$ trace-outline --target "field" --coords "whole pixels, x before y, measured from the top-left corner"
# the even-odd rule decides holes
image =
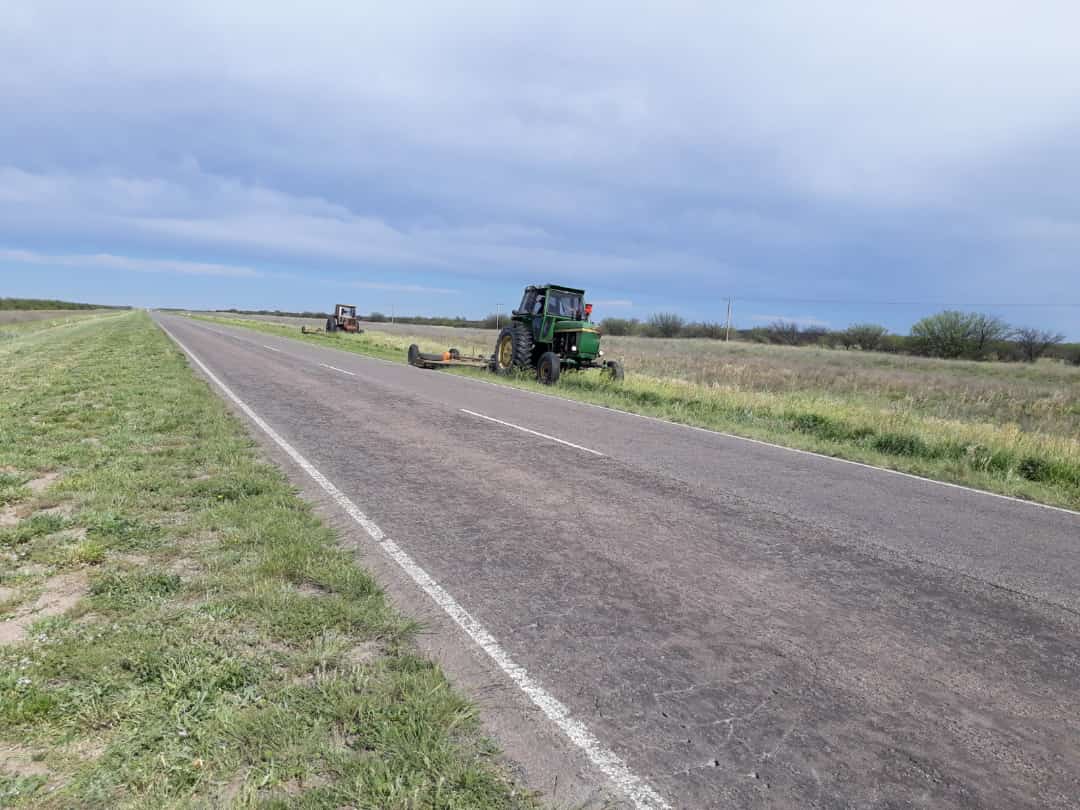
[[[489,743],[480,736],[473,707],[455,693],[437,667],[415,654],[410,639],[417,628],[392,610],[377,585],[301,500],[278,469],[261,460],[245,430],[204,383],[194,377],[177,348],[141,313],[126,313],[12,338],[0,348],[0,788],[0,806],[47,808],[104,807],[512,808],[534,806],[503,777]]]
[[[0,338],[60,325],[91,317],[95,317],[108,314],[115,314],[115,310],[0,310]]]
[[[609,337],[603,340],[608,355],[626,361],[628,380],[617,389],[588,375],[565,375],[558,391],[560,395],[820,452],[1072,508],[1080,508],[1080,369],[1053,360],[1031,364],[949,361],[899,355],[698,340]],[[494,331],[379,323],[366,325],[363,337],[306,337],[364,353],[400,359],[410,341],[437,351],[452,345],[466,352],[491,353]],[[229,317],[229,322],[299,338],[300,319],[267,316]],[[527,379],[512,384],[531,387]]]

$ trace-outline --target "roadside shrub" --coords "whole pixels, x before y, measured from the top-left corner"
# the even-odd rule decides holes
[[[886,327],[871,323],[861,323],[852,325],[839,334],[842,345],[846,348],[856,348],[866,351],[874,351],[881,345],[888,332]]]
[[[844,440],[850,436],[850,431],[841,423],[823,415],[812,413],[796,414],[790,418],[791,427],[798,431],[830,440]]]
[[[726,329],[724,324],[712,322],[692,322],[685,324],[679,337],[694,338],[722,339],[725,337]]]
[[[623,336],[639,334],[642,326],[639,320],[613,317],[603,319],[600,323],[600,328],[603,334],[615,336]]]
[[[947,310],[919,320],[910,330],[916,351],[923,354],[949,359],[963,357],[982,359],[991,345],[1006,338],[1010,332],[1008,324],[995,316],[978,313],[965,313],[954,310]]]
[[[918,456],[927,457],[931,455],[929,446],[920,438],[913,435],[897,433],[886,433],[878,436],[872,443],[874,449],[887,454],[905,456]]]
[[[1044,459],[1032,456],[1027,456],[1022,459],[1017,468],[1018,473],[1025,478],[1032,481],[1045,481],[1050,477],[1051,465]]]
[[[661,312],[653,315],[649,318],[648,325],[649,332],[661,337],[670,338],[679,335],[684,326],[684,319],[676,313],[668,312]]]

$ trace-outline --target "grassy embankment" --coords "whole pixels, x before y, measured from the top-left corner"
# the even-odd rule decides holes
[[[610,355],[625,359],[629,375],[622,385],[609,384],[594,374],[564,375],[557,389],[546,389],[525,378],[507,380],[509,384],[706,428],[715,429],[1074,509],[1080,508],[1080,370],[1057,363],[1017,364],[958,362],[869,353],[691,340],[668,341],[639,338],[604,339]],[[416,341],[424,350],[441,351],[454,341],[465,351],[494,342],[477,330],[411,330],[406,325],[382,332],[383,323],[358,336],[301,335],[297,326],[242,318],[209,318],[224,323],[403,362],[408,344]],[[490,381],[497,379],[485,373],[461,369],[454,373],[477,374]]]
[[[279,470],[261,460],[242,427],[207,386],[193,376],[180,353],[144,314],[132,313],[7,342],[0,365],[0,807],[211,807],[502,808],[532,806],[504,779],[478,730],[473,708],[453,691],[437,668],[411,651],[412,624],[393,612],[376,585],[297,496]]]

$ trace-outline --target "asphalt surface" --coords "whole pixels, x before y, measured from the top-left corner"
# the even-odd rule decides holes
[[[674,808],[809,807],[1080,808],[1080,514],[1033,505],[459,377],[389,363],[237,328],[157,314],[157,318],[231,389],[362,509],[495,637],[508,653]],[[469,639],[444,622],[432,647],[445,653],[451,671],[504,691],[485,713],[527,782],[538,786],[569,772],[563,800],[601,797],[614,790],[541,715],[522,711],[520,698],[471,652]],[[390,588],[405,609],[433,617],[426,595],[399,581]],[[296,466],[282,458],[289,474],[311,491]]]

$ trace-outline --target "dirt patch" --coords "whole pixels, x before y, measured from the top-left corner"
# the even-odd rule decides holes
[[[16,596],[17,590],[12,588],[4,587],[0,587],[0,604],[10,601]]]
[[[97,739],[81,739],[68,744],[64,748],[65,753],[75,756],[86,761],[94,761],[100,758],[104,753],[107,747],[104,741]]]
[[[43,492],[62,476],[60,472],[50,472],[31,480],[25,485],[35,494],[39,494]]]
[[[113,559],[138,568],[142,568],[146,566],[150,563],[150,557],[146,555],[131,553],[129,554],[121,554],[113,556]]]
[[[328,595],[328,590],[312,583],[305,582],[292,586],[296,591],[306,596],[316,596],[320,597]]]
[[[16,569],[15,574],[21,576],[39,576],[48,572],[49,567],[40,563],[29,563]]]
[[[79,542],[85,539],[87,535],[87,529],[82,527],[73,527],[56,532],[45,536],[44,539],[56,544],[66,544],[75,542]]]
[[[203,569],[202,565],[198,562],[190,558],[178,558],[170,563],[168,567],[168,571],[179,576],[183,579],[190,579],[202,573]]]
[[[372,661],[380,657],[384,653],[381,646],[378,642],[370,641],[353,646],[342,655],[343,662],[354,667],[363,665]]]
[[[0,623],[0,645],[14,644],[27,638],[27,627],[40,619],[63,614],[79,602],[88,590],[87,579],[85,572],[77,572],[49,578],[44,584],[44,589],[32,605],[18,611],[13,618]]]
[[[37,755],[26,749],[15,745],[5,744],[0,746],[0,772],[19,777],[48,776],[50,772],[46,766],[35,758]]]
[[[75,505],[69,502],[66,502],[37,510],[35,514],[44,515],[58,515],[64,517],[69,517],[75,510]]]
[[[0,508],[0,527],[7,527],[16,525],[20,520],[15,507],[11,506]]]

